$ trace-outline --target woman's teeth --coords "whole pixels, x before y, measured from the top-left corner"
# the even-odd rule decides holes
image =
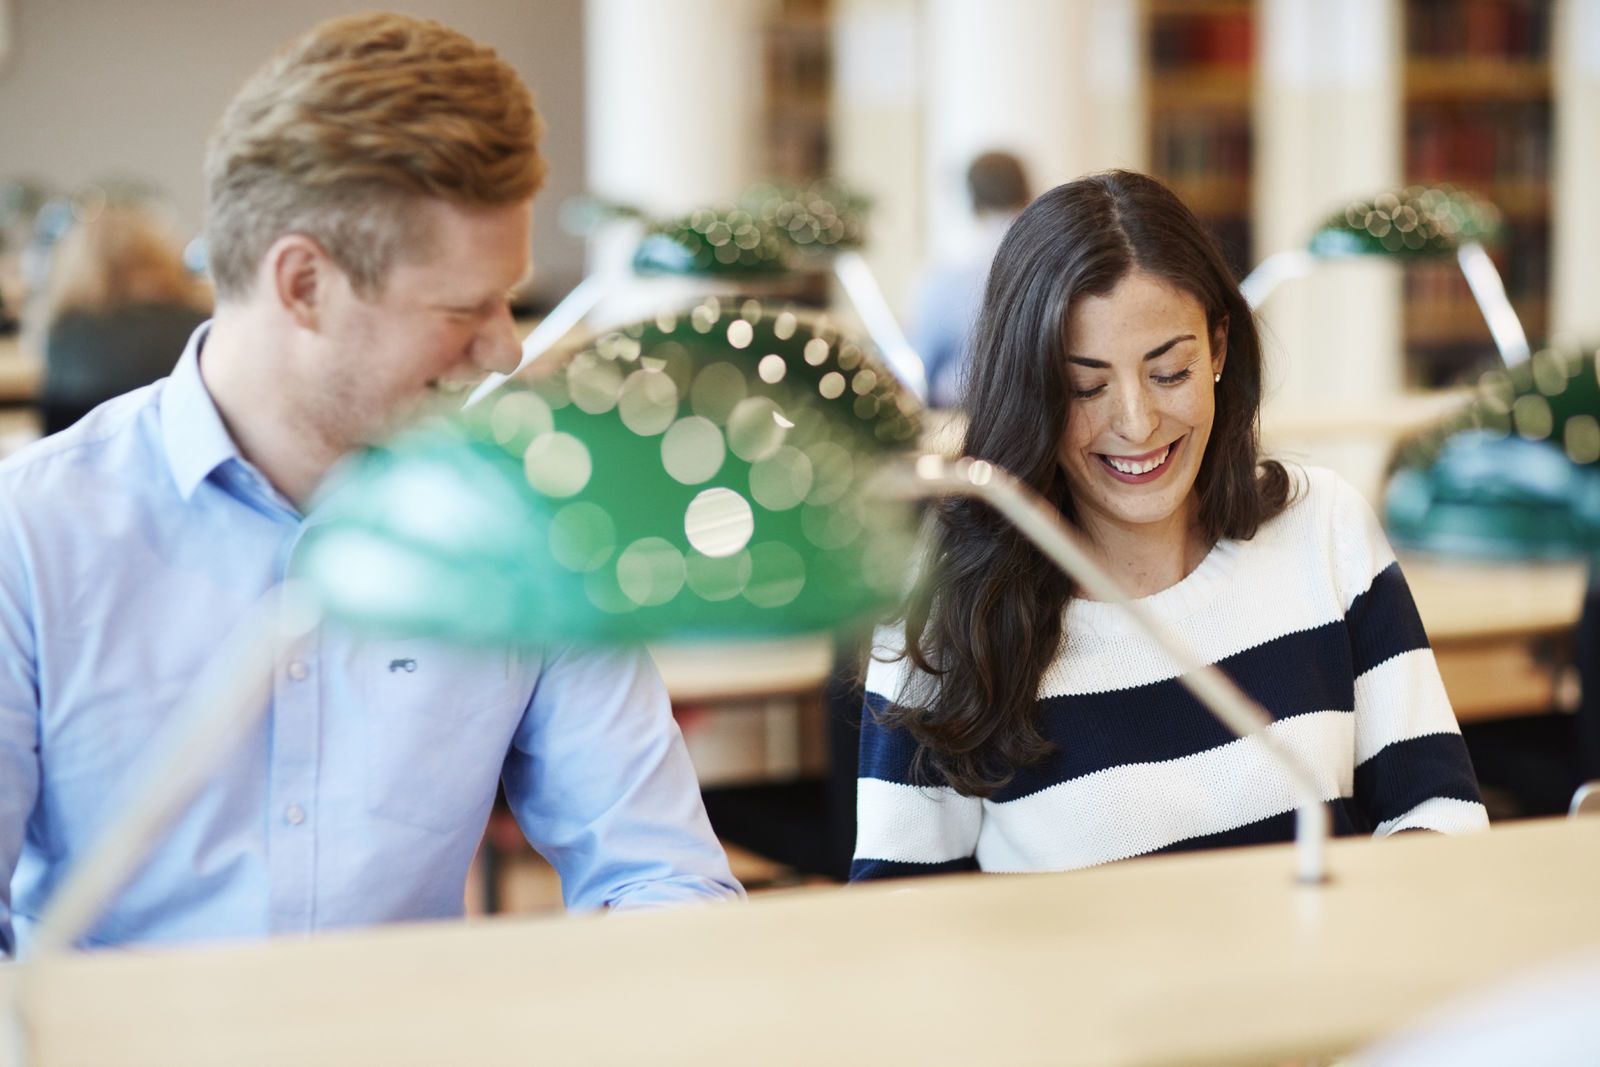
[[[1139,461],[1128,460],[1117,457],[1105,456],[1106,461],[1117,471],[1131,475],[1138,475],[1150,472],[1163,464],[1170,454],[1171,444],[1158,454],[1147,459]]]

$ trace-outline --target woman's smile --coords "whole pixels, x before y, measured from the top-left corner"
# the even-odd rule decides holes
[[[1170,460],[1180,448],[1187,434],[1158,449],[1136,456],[1095,453],[1096,458],[1101,462],[1106,474],[1118,481],[1128,484],[1142,484],[1157,480],[1171,468]]]

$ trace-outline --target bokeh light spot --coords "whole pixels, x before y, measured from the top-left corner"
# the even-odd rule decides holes
[[[553,414],[548,404],[534,392],[524,390],[510,391],[496,401],[490,413],[490,430],[495,441],[513,454],[521,455],[534,438],[553,429]]]
[[[686,508],[684,520],[685,533],[690,545],[704,555],[715,558],[730,556],[744,548],[754,533],[754,516],[749,502],[739,493],[724,487],[713,487],[698,494]]]
[[[1573,416],[1567,420],[1563,431],[1564,447],[1568,456],[1575,464],[1592,464],[1600,460],[1600,422],[1592,415],[1585,413]]]
[[[585,500],[563,506],[552,518],[550,530],[550,552],[557,563],[572,572],[589,572],[602,566],[611,558],[616,546],[616,530],[610,514],[597,504]]]
[[[665,604],[677,595],[685,582],[685,565],[683,555],[670,542],[658,537],[646,537],[631,543],[618,557],[616,567],[617,583],[623,594],[633,603],[647,607]]]
[[[675,422],[665,433],[661,447],[663,467],[672,478],[685,485],[695,485],[703,483],[716,475],[725,461],[726,447],[722,432],[716,424],[702,416],[688,416]]]
[[[757,396],[747,398],[739,402],[728,416],[728,444],[734,454],[748,462],[754,463],[772,456],[784,443],[788,430],[781,411],[772,399]]]
[[[786,374],[787,366],[782,357],[774,353],[763,356],[758,365],[758,374],[763,381],[769,384],[774,384],[782,380]]]
[[[672,379],[662,371],[641,369],[628,376],[622,387],[618,408],[621,420],[628,429],[641,436],[652,436],[662,433],[673,423],[678,411],[678,389]]]
[[[779,448],[771,457],[753,464],[750,471],[751,496],[762,506],[772,511],[784,511],[798,506],[812,487],[813,475],[810,459],[798,449],[786,445]]]
[[[601,414],[611,410],[616,404],[622,381],[621,369],[614,362],[607,360],[595,353],[586,351],[578,353],[569,364],[566,375],[568,388],[573,404],[588,414]]]
[[[735,598],[746,589],[752,570],[751,558],[747,551],[742,550],[727,557],[711,557],[692,551],[686,558],[686,582],[692,592],[706,601],[721,601]]]
[[[806,577],[805,562],[798,552],[784,543],[775,541],[756,544],[750,548],[752,573],[744,591],[745,598],[757,607],[766,608],[782,607],[794,601],[804,588]]]
[[[731,412],[747,395],[747,384],[743,372],[731,363],[720,362],[704,367],[695,378],[690,391],[690,406],[693,412],[719,425],[726,423]]]
[[[577,437],[561,432],[551,432],[539,436],[530,443],[524,455],[525,474],[530,485],[536,490],[550,497],[563,498],[573,496],[586,486],[592,474],[592,461],[588,449]]]

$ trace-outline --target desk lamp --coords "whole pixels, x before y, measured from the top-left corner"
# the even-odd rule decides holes
[[[821,630],[880,614],[899,601],[912,574],[915,498],[960,493],[991,502],[1095,597],[1122,604],[1166,649],[1192,693],[1236,733],[1256,735],[1294,780],[1300,798],[1296,876],[1303,882],[1321,882],[1327,814],[1313,775],[1262,729],[1271,718],[1226,677],[1140,611],[1089,559],[1052,506],[990,464],[911,455],[920,424],[919,404],[866,346],[835,330],[824,316],[712,299],[607,333],[563,359],[546,359],[458,415],[429,419],[387,445],[353,457],[334,474],[311,514],[286,585],[272,592],[195,690],[97,844],[68,876],[34,929],[33,957],[72,947],[219,761],[250,730],[269,701],[273,665],[285,643],[326,618],[369,629],[471,642],[634,641],[661,636],[760,636]]]
[[[1484,375],[1469,406],[1402,446],[1385,495],[1385,520],[1394,544],[1422,552],[1503,560],[1588,559],[1592,580],[1595,560],[1600,559],[1600,350],[1571,346],[1537,352],[1528,363]],[[1596,803],[1600,782],[1591,782],[1579,789],[1571,804],[1574,814]]]
[[[1401,192],[1380,194],[1369,201],[1356,201],[1322,221],[1305,248],[1277,252],[1261,262],[1241,283],[1241,291],[1253,308],[1259,308],[1280,284],[1309,273],[1321,262],[1365,256],[1382,256],[1404,263],[1455,257],[1481,310],[1505,367],[1526,363],[1530,352],[1528,341],[1497,270],[1483,245],[1499,235],[1499,215],[1490,204],[1452,186],[1411,186]]]
[[[1540,351],[1524,364],[1484,375],[1469,405],[1402,447],[1385,496],[1386,523],[1396,545],[1441,554],[1507,559],[1593,558],[1600,547],[1600,352],[1573,347]]]
[[[821,180],[805,184],[763,182],[748,188],[733,202],[706,206],[674,218],[654,218],[634,206],[590,199],[568,213],[584,231],[607,219],[627,219],[644,225],[644,234],[626,270],[592,274],[570,292],[525,339],[518,373],[549,352],[606,297],[637,279],[652,276],[693,278],[726,296],[779,280],[834,279],[879,352],[882,365],[917,399],[926,397],[926,376],[922,361],[907,340],[860,252],[868,201],[836,181]],[[508,376],[494,373],[471,395],[469,405],[498,389]]]

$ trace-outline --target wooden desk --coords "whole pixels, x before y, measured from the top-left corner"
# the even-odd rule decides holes
[[[1600,819],[1526,823],[1463,839],[1418,835],[1335,843],[1332,885],[1293,887],[1289,846],[1141,860],[1067,875],[971,876],[765,898],[753,902],[614,919],[490,920],[333,935],[311,942],[75,957],[46,964],[29,991],[37,1067],[76,1064],[624,1064],[1077,1064],[1088,1065],[1273,1064],[1289,1058],[1336,1055],[1368,1043],[1448,999],[1523,968],[1600,946]],[[0,997],[12,993],[18,972],[0,968]]]
[[[0,406],[30,404],[36,395],[42,375],[42,369],[38,361],[22,351],[17,336],[0,336]]]
[[[1492,564],[1402,556],[1401,564],[1430,638],[1456,714],[1461,721],[1545,713],[1570,700],[1564,676],[1570,662],[1569,638],[1580,614],[1587,583],[1586,565],[1579,563],[1539,564]]]
[[[660,642],[648,646],[673,702],[696,703],[815,691],[823,685],[834,662],[833,638],[826,634],[814,634],[785,639],[696,643]]]

